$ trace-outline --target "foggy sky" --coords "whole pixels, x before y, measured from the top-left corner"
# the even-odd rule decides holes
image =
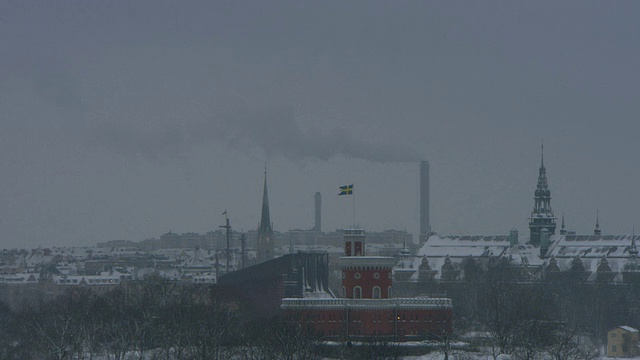
[[[639,227],[640,129],[640,5],[636,2],[263,2],[168,2],[0,1],[0,248],[93,244],[112,239],[140,240],[169,232],[207,232],[223,224],[222,212],[227,209],[234,229],[255,229],[260,217],[263,171],[267,165],[272,222],[276,230],[313,228],[313,196],[319,190],[323,197],[323,230],[332,230],[352,224],[352,199],[337,196],[339,185],[355,183],[356,221],[367,230],[402,229],[418,233],[418,161],[423,158],[431,163],[431,222],[434,230],[444,234],[506,234],[513,226],[526,234],[540,160],[540,143],[544,139],[547,174],[556,216],[565,215],[568,228],[584,234],[592,233],[597,208],[603,233],[625,234]]]

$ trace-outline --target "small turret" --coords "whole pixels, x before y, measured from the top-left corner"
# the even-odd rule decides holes
[[[584,265],[582,261],[579,256],[577,256],[572,260],[571,265],[571,269],[570,271],[574,272],[581,273],[585,271]]]
[[[343,235],[345,246],[345,256],[365,256],[365,231],[362,229],[347,229],[343,231]]]
[[[545,270],[548,273],[558,273],[560,270],[558,264],[557,266],[557,261],[553,255],[550,259],[548,264]]]
[[[597,271],[600,272],[611,272],[611,267],[609,266],[608,261],[605,255],[603,255],[601,259],[597,268]]]
[[[422,259],[421,263],[419,267],[419,272],[418,277],[419,281],[427,281],[432,280],[437,273],[439,271],[435,270],[432,270],[432,269],[429,263],[426,254]]]
[[[598,265],[596,275],[596,281],[601,282],[608,282],[613,280],[613,279],[616,275],[616,273],[612,272],[612,270],[605,255],[603,255]]]
[[[636,246],[635,235],[635,230],[634,228],[632,233],[631,240],[631,246],[629,250],[629,254],[632,256],[633,256],[637,257],[638,253],[638,250]]]
[[[562,221],[561,226],[560,235],[566,235],[567,233],[565,226],[565,220],[564,213],[563,211],[562,217]]]
[[[455,269],[449,256],[448,254],[445,259],[444,263],[441,269],[441,279],[444,281],[452,281],[458,278],[459,271]]]

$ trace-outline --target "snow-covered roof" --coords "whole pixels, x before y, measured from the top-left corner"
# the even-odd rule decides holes
[[[36,283],[38,282],[39,274],[33,273],[18,273],[14,274],[0,275],[0,283],[13,284],[19,284]]]
[[[574,257],[579,256],[582,258],[600,258],[604,255],[608,258],[622,257],[626,258],[630,255],[629,252],[632,242],[631,235],[605,235],[601,236],[591,235],[557,235],[549,237],[552,242],[549,253],[557,258],[562,257]],[[637,235],[635,240],[638,241]]]
[[[544,257],[540,257],[540,248],[529,244],[529,235],[519,236],[518,245],[512,247],[507,235],[490,236],[444,236],[435,234],[430,236],[420,249],[416,252],[417,257],[412,260],[414,268],[418,268],[422,257],[426,256],[432,269],[438,271],[434,278],[439,279],[446,258],[450,259],[453,264],[459,264],[466,258],[506,257],[512,265],[545,266],[553,256],[561,272],[570,269],[573,261],[576,257],[580,258],[586,271],[591,273],[589,280],[595,279],[598,267],[605,257],[612,272],[621,272],[631,257],[632,235],[551,235],[549,239],[549,248]],[[411,279],[415,281],[418,277],[417,272]],[[639,236],[634,238],[638,242]]]
[[[508,236],[459,236],[441,237],[438,235],[431,235],[422,247],[418,250],[417,255],[421,257],[425,255],[429,257],[444,257],[448,256],[453,258],[460,257],[502,256],[505,250],[509,248]]]
[[[619,326],[619,328],[623,329],[629,332],[638,332],[638,330],[629,326]]]

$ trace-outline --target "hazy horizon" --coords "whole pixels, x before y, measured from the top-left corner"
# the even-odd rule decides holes
[[[512,227],[526,234],[540,162],[540,143],[544,140],[546,168],[555,216],[582,235],[592,233],[598,210],[602,234],[628,234],[640,225],[637,214],[640,153],[637,139],[640,128],[640,44],[639,2],[482,2],[237,2],[115,2],[38,1],[0,3],[0,110],[0,200],[0,248],[84,245],[115,239],[142,240],[171,231],[203,233],[223,225],[225,208],[235,230],[256,229],[260,216],[264,169],[267,165],[271,216],[275,231],[314,227],[314,192],[321,191],[325,232],[353,224],[352,198],[338,197],[338,186],[354,183],[357,222],[368,231],[398,229],[417,234],[419,227],[419,160],[431,162],[431,226],[441,234],[507,234]]]

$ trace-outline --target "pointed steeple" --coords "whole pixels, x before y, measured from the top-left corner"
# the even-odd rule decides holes
[[[541,143],[541,165],[540,169],[542,170],[545,169],[544,166],[544,145],[542,141]]]
[[[562,222],[561,226],[560,235],[566,235],[565,223],[565,219],[564,212],[563,210],[562,218]]]
[[[544,147],[542,143],[541,145],[541,164],[539,170],[539,175],[538,179],[537,190],[541,191],[541,195],[546,190],[548,197],[548,184],[546,174],[546,169],[544,165]],[[537,197],[537,192],[536,195]]]
[[[550,204],[551,198],[546,173],[546,169],[544,165],[544,148],[542,142],[541,147],[541,160],[536,189],[534,193],[534,207],[529,219],[530,237],[530,243],[536,246],[540,246],[540,231],[545,227],[550,235],[554,235],[556,227],[556,219]]]
[[[601,231],[599,223],[599,214],[597,209],[596,222],[596,223],[594,231],[594,235],[600,236],[601,235]]]
[[[259,228],[259,232],[265,234],[272,234],[273,231],[271,225],[270,217],[268,195],[267,180],[267,176],[266,165],[265,167],[264,176],[263,199],[262,206],[261,219]]]
[[[258,229],[257,250],[257,261],[259,263],[273,259],[274,250],[273,233],[269,210],[266,167],[265,165],[264,180],[263,197],[261,219]]]

